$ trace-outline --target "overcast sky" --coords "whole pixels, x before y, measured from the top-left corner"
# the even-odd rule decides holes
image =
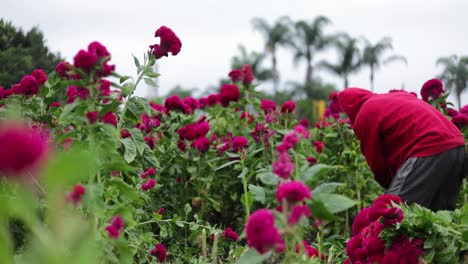
[[[383,92],[404,86],[406,90],[418,92],[425,80],[435,77],[442,70],[434,65],[438,57],[454,54],[468,55],[468,36],[466,26],[468,22],[468,1],[464,0],[254,0],[238,0],[234,1],[214,0],[170,1],[150,0],[117,1],[103,0],[0,0],[0,17],[11,21],[26,30],[38,25],[45,35],[49,47],[70,61],[79,49],[86,48],[89,42],[97,40],[106,45],[120,74],[136,75],[131,54],[141,57],[150,44],[159,43],[154,37],[154,31],[162,25],[170,27],[181,38],[183,45],[179,56],[160,59],[159,94],[163,94],[176,85],[188,88],[197,87],[202,89],[217,84],[220,78],[227,76],[232,55],[238,54],[237,44],[243,44],[250,50],[263,51],[264,41],[260,33],[253,30],[251,23],[252,17],[262,17],[271,23],[281,16],[287,15],[294,20],[311,20],[318,15],[325,15],[334,23],[326,29],[327,33],[344,31],[355,37],[365,36],[374,43],[385,36],[393,37],[394,53],[406,56],[409,64],[394,63],[382,68],[376,75],[376,92]],[[305,65],[293,66],[291,52],[279,49],[278,64],[282,81],[303,81],[305,77]],[[363,69],[360,73],[350,77],[350,86],[369,88],[369,69]],[[335,83],[339,89],[343,89],[341,80],[321,71],[316,73],[329,82]],[[334,56],[332,51],[317,57],[334,61]],[[148,93],[147,88],[142,86],[136,93],[143,96]],[[259,89],[271,90],[271,84],[265,83]],[[462,96],[462,104],[468,103],[468,93]],[[267,60],[265,66],[271,65]]]

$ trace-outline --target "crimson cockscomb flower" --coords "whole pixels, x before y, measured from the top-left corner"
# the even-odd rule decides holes
[[[199,108],[199,101],[192,97],[187,97],[185,98],[184,98],[183,102],[190,107],[190,108],[192,112]]]
[[[243,76],[242,70],[238,69],[235,69],[233,70],[227,75],[231,78],[232,82],[237,82],[242,80]]]
[[[294,169],[294,163],[292,163],[290,158],[287,152],[283,151],[284,152],[280,152],[278,160],[274,161],[273,164],[273,173],[277,175],[282,178],[286,179],[290,178],[291,175]]]
[[[245,64],[242,68],[242,81],[244,85],[248,85],[251,84],[254,78],[253,72],[251,66],[249,64]]]
[[[153,179],[149,179],[146,183],[145,181],[141,186],[142,190],[145,191],[146,191],[155,187],[156,183],[157,182]]]
[[[294,203],[303,201],[306,199],[310,199],[311,197],[311,192],[309,188],[303,183],[299,181],[289,181],[279,185],[277,189],[276,196],[277,201],[281,204],[283,200],[284,199],[285,199],[290,203]]]
[[[299,123],[300,126],[301,124],[304,128],[308,128],[310,125],[310,121],[307,119],[301,119]]]
[[[238,240],[238,234],[229,227],[228,227],[224,230],[223,231],[223,236],[225,239],[229,239],[235,242]]]
[[[221,87],[219,97],[220,102],[223,107],[225,107],[229,106],[230,102],[235,102],[239,101],[240,97],[240,92],[237,86],[232,84],[226,84]]]
[[[164,103],[164,108],[168,110],[169,111],[179,110],[184,111],[185,107],[185,104],[180,97],[176,95],[172,95],[172,96],[167,97]]]
[[[237,152],[242,150],[245,149],[248,144],[248,140],[244,137],[242,136],[237,136],[239,137],[234,137],[232,140],[232,150],[233,152]]]
[[[304,250],[307,256],[310,258],[318,257],[319,255],[319,251],[315,248],[309,245],[308,245],[307,241],[303,240],[302,243],[302,247]],[[296,253],[299,253],[301,249],[301,248],[299,244],[296,244],[295,249]],[[326,258],[325,254],[322,253],[321,258],[323,260],[327,259]]]
[[[60,107],[61,105],[61,103],[59,102],[52,102],[54,103],[50,103],[49,106],[50,107]]]
[[[456,116],[452,117],[452,123],[456,125],[459,129],[461,129],[465,127],[468,127],[468,116],[462,113],[458,113]]]
[[[36,95],[39,90],[39,84],[35,77],[31,75],[26,75],[28,76],[24,76],[21,80],[18,88],[20,93],[24,95]]]
[[[150,148],[152,151],[155,147],[155,143],[156,144],[155,140],[153,136],[145,136],[144,139],[147,144]]]
[[[287,101],[283,103],[281,107],[281,113],[293,113],[295,109],[296,105],[295,105],[294,101]]]
[[[199,137],[201,138],[197,138],[190,146],[194,149],[198,150],[201,153],[203,153],[207,151],[210,145],[210,144],[209,140],[205,137]]]
[[[87,118],[89,123],[91,124],[95,123],[98,119],[98,112],[94,111],[92,112],[90,112],[86,113],[86,118]]]
[[[140,176],[143,178],[147,178],[149,176],[154,176],[156,173],[154,168],[153,167],[149,167],[148,169],[142,172]]]
[[[68,78],[68,71],[70,71],[71,64],[67,62],[61,62],[57,64],[55,70],[56,73],[63,78]]]
[[[326,146],[324,142],[320,141],[315,141],[313,144],[315,148],[318,153],[322,153],[324,147]]]
[[[208,106],[212,107],[216,105],[220,102],[220,96],[217,94],[212,94],[207,97],[207,102]]]
[[[165,208],[161,207],[162,208],[159,208],[157,212],[156,213],[156,214],[163,215],[165,212]]]
[[[440,79],[432,79],[427,81],[423,84],[423,85],[420,92],[421,95],[423,100],[427,102],[430,98],[434,100],[438,98],[444,93],[443,84]]]
[[[98,90],[100,91],[100,96],[110,96],[111,92],[111,82],[107,80],[103,79],[100,79],[99,82]]]
[[[367,219],[367,216],[370,210],[370,206],[366,208],[362,209],[356,216],[352,225],[352,231],[354,235],[360,234],[359,233],[360,231],[370,223]]]
[[[311,216],[311,212],[308,206],[304,205],[294,205],[292,209],[290,214],[288,217],[288,224],[291,225],[296,225],[300,220],[303,216],[308,218],[309,217]]]
[[[165,247],[161,243],[157,243],[154,248],[150,250],[150,255],[155,257],[157,258],[159,262],[164,262],[166,258],[167,252]]]
[[[83,196],[86,192],[86,190],[84,186],[80,184],[76,184],[73,189],[67,196],[67,200],[74,204],[75,205],[81,202]]]
[[[275,226],[275,220],[273,215],[270,210],[264,209],[259,209],[250,215],[247,221],[246,228],[246,232],[247,242],[250,247],[254,248],[261,254],[265,254],[268,250],[273,249],[280,248],[284,242],[278,230]]]
[[[110,57],[110,54],[105,46],[100,43],[101,42],[93,41],[95,42],[91,42],[88,46],[88,52],[95,54],[97,57],[97,59],[101,59],[105,57]]]
[[[40,85],[44,84],[47,80],[47,76],[45,72],[41,69],[35,69],[31,74],[37,81],[39,85]]]
[[[101,120],[102,120],[103,123],[113,125],[115,127],[117,127],[117,117],[114,112],[110,111],[110,112],[105,113]]]
[[[126,129],[122,129],[120,133],[122,139],[126,138],[131,137],[131,133]]]
[[[112,218],[111,222],[105,229],[107,232],[110,238],[117,239],[120,233],[124,228],[124,224],[125,226],[123,219],[119,216],[121,215],[117,215]]]
[[[160,44],[149,45],[152,52],[156,59],[160,59],[161,57],[166,56],[167,58],[169,51],[174,57],[180,52],[182,44],[180,40],[173,31],[169,28],[165,26],[161,26],[155,33],[155,37],[160,37]]]
[[[95,53],[83,50],[81,50],[75,55],[74,60],[74,66],[78,68],[81,68],[87,71],[90,71],[93,67],[97,61],[98,57]]]
[[[3,121],[0,125],[0,175],[9,176],[26,176],[34,173],[45,159],[48,152],[48,148],[47,137],[39,131],[20,124],[6,121]]]
[[[268,113],[276,110],[276,103],[274,101],[270,100],[261,100],[260,108],[266,113]]]
[[[309,156],[311,157],[307,157],[306,159],[308,162],[310,167],[311,166],[312,166],[316,164],[317,163],[317,159],[315,157]]]
[[[289,133],[284,136],[282,143],[286,145],[288,149],[290,148],[294,148],[299,141],[299,139],[296,135],[295,133]]]

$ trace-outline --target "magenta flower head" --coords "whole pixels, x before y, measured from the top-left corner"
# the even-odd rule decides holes
[[[103,123],[113,125],[115,127],[117,127],[117,117],[114,112],[110,112],[112,111],[105,113],[103,117],[102,116],[102,121]]]
[[[237,86],[232,84],[226,84],[221,87],[221,88],[219,96],[220,102],[223,107],[228,107],[230,102],[235,102],[239,101],[240,97],[240,92]]]
[[[164,56],[168,57],[168,53],[171,52],[172,55],[175,56],[180,52],[182,44],[180,40],[176,34],[169,28],[165,26],[161,26],[155,33],[155,37],[160,37],[160,44],[149,45],[152,52],[156,59],[159,59]]]
[[[145,181],[141,186],[142,190],[145,191],[149,190],[155,187],[156,183],[157,182],[153,179],[149,179],[146,183]]]
[[[88,45],[88,52],[95,54],[97,57],[97,59],[101,59],[105,57],[110,57],[110,54],[105,46],[100,43],[96,41],[92,42]]]
[[[270,210],[264,209],[260,209],[251,214],[247,221],[246,228],[246,232],[247,242],[249,246],[256,249],[260,254],[264,254],[269,250],[279,248],[284,244],[284,242],[278,230],[275,226],[275,221],[274,216]]]
[[[57,64],[55,70],[56,73],[63,78],[68,78],[68,71],[70,70],[71,64],[67,62],[61,62]]]
[[[232,82],[237,82],[242,80],[243,76],[242,70],[238,69],[235,69],[233,70],[227,75],[231,78]]]
[[[426,81],[423,85],[420,92],[423,100],[427,102],[430,98],[433,100],[438,98],[444,93],[443,84],[440,79],[433,79]]]
[[[288,181],[278,186],[277,192],[276,193],[276,197],[277,201],[281,204],[282,200],[285,199],[290,203],[293,203],[300,202],[306,199],[310,199],[311,197],[311,192],[309,188],[303,183],[299,181]]]
[[[294,101],[287,101],[283,103],[281,107],[281,113],[293,113],[294,111],[296,106]]]
[[[280,152],[278,160],[274,161],[273,164],[273,173],[277,175],[282,178],[286,179],[290,178],[291,175],[294,170],[294,163],[292,163],[287,151],[282,151],[284,152]]]
[[[24,95],[36,95],[39,90],[39,83],[33,75],[26,75],[28,76],[24,76],[21,80],[18,89],[19,90],[18,92]]]
[[[242,81],[244,85],[248,85],[251,84],[254,78],[253,72],[251,66],[249,64],[245,64],[242,68]]]
[[[35,69],[31,74],[37,81],[39,85],[40,85],[44,84],[47,80],[47,76],[45,72],[41,69]]]
[[[48,155],[49,149],[46,136],[41,132],[21,124],[8,121],[2,121],[0,125],[0,175],[10,177],[33,175],[40,167]]]
[[[167,253],[166,248],[161,243],[157,243],[154,248],[150,250],[150,255],[155,257],[157,258],[160,263],[161,261],[161,263],[165,261]]]
[[[107,232],[110,238],[111,238],[115,239],[119,237],[120,233],[124,228],[124,222],[122,218],[118,215],[114,216],[110,223],[105,229]]]
[[[274,101],[270,100],[261,100],[260,108],[265,112],[265,114],[276,110],[276,103]]]
[[[201,153],[203,153],[207,151],[210,145],[210,144],[209,140],[205,137],[201,137],[201,138],[196,139],[191,145],[192,148],[197,150]]]
[[[199,108],[199,101],[192,97],[187,97],[185,98],[184,98],[183,102],[190,107],[191,111],[192,112]]]
[[[73,189],[67,196],[67,200],[75,205],[76,205],[81,202],[82,198],[86,192],[86,190],[84,186],[80,184],[76,184]]]
[[[456,116],[452,117],[452,123],[456,125],[459,129],[461,129],[465,127],[468,127],[468,116],[462,113],[458,113]]]
[[[225,239],[229,239],[235,242],[238,240],[238,234],[229,227],[227,227],[223,232],[223,236]]]
[[[233,152],[237,152],[242,150],[245,149],[248,144],[248,140],[244,137],[242,136],[237,136],[239,137],[234,137],[232,140],[232,150]]]
[[[75,67],[83,69],[87,71],[90,71],[93,67],[97,61],[98,58],[96,54],[94,53],[83,50],[81,50],[75,55],[74,60],[74,65]]]
[[[303,216],[308,218],[309,217],[311,216],[311,212],[308,206],[304,205],[294,205],[292,209],[290,214],[288,218],[288,224],[291,225],[296,225],[300,220]]]
[[[167,97],[164,103],[164,107],[169,111],[178,110],[182,110],[180,111],[184,112],[185,106],[184,106],[185,104],[180,97],[176,95],[172,95],[172,96]]]

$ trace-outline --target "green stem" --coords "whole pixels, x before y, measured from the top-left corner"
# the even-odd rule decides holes
[[[242,171],[242,180],[244,195],[244,201],[246,212],[246,218],[247,220],[250,215],[250,207],[248,201],[248,195],[247,182],[246,175],[244,175],[244,171],[245,167],[244,159],[241,159]]]

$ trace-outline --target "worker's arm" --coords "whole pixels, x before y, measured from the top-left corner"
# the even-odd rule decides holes
[[[385,162],[381,129],[381,125],[378,119],[377,113],[368,108],[363,107],[357,116],[353,128],[360,141],[361,150],[366,159],[368,164],[372,171],[377,182],[386,189],[391,182],[392,176],[390,170]]]

